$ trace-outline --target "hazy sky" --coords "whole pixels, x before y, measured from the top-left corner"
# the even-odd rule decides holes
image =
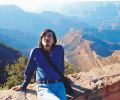
[[[62,9],[62,5],[63,6],[66,4],[75,1],[73,2],[81,1],[79,0],[74,0],[76,1],[72,0],[0,0],[0,4],[14,4],[24,9],[24,10],[31,11],[35,11],[36,13],[36,11],[51,10],[61,10]]]
[[[74,3],[80,2],[91,1],[89,0],[0,0],[0,5],[5,5],[12,4],[16,5],[20,7],[24,10],[27,11],[36,12],[40,13],[38,12],[47,11],[45,10],[49,11],[48,10],[50,11],[51,10],[56,12],[60,12],[65,13],[63,12],[68,10],[67,9],[69,10],[70,6],[71,7],[70,5]],[[97,2],[104,1],[115,1],[113,0],[93,0],[92,1],[95,1],[99,1]],[[64,10],[65,6],[69,7],[65,10],[65,9]]]

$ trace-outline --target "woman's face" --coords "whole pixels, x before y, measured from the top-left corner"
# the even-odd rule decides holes
[[[53,33],[52,32],[48,32],[44,34],[42,38],[42,45],[45,47],[50,47],[50,49],[54,42],[53,35]]]

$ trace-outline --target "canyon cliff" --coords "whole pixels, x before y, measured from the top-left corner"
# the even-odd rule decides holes
[[[63,44],[65,49],[65,59],[71,63],[75,68],[80,70],[81,71],[88,71],[93,68],[97,68],[106,66],[107,65],[115,64],[116,63],[120,63],[120,50],[118,49],[114,50],[113,48],[117,47],[116,46],[116,45],[120,45],[118,44],[113,44],[105,42],[101,40],[101,42],[99,39],[99,43],[97,37],[95,37],[94,36],[92,38],[90,35],[89,37],[89,41],[88,39],[84,39],[86,38],[84,34],[81,34],[81,32],[79,30],[71,29],[61,41],[61,44]],[[108,51],[112,52],[108,55],[107,56]]]

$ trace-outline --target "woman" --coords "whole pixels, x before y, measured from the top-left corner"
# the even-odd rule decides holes
[[[63,82],[61,77],[49,64],[47,60],[44,55],[43,56],[42,50],[47,53],[50,58],[56,65],[61,72],[64,73],[64,50],[62,46],[60,45],[56,45],[57,41],[57,39],[55,33],[50,29],[46,29],[46,30],[42,32],[39,44],[39,48],[34,48],[31,52],[29,61],[27,67],[25,71],[25,75],[23,83],[21,86],[16,86],[12,89],[18,91],[26,88],[30,81],[32,75],[34,71],[36,72],[36,76],[37,90],[37,94],[39,99],[42,100],[66,100],[66,94]]]

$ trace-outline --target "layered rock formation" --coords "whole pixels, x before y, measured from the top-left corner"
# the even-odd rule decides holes
[[[61,40],[61,42],[64,46],[65,50],[66,60],[70,62],[75,68],[80,70],[81,71],[88,71],[93,68],[97,68],[106,66],[107,65],[115,64],[116,63],[120,63],[120,50],[113,50],[114,45],[112,44],[108,44],[102,41],[99,41],[95,38],[90,40],[90,39],[88,40],[83,38],[83,34],[81,34],[79,30],[77,30],[71,29],[70,32],[68,32],[66,36]],[[113,52],[108,56],[105,57],[101,55],[96,54],[99,52],[100,54],[104,54],[107,55],[108,51],[111,52]]]
[[[109,65],[117,63],[120,63],[120,50],[115,50],[112,54],[111,56],[106,57],[102,58],[104,57],[98,57],[99,61],[101,62],[102,66]]]

